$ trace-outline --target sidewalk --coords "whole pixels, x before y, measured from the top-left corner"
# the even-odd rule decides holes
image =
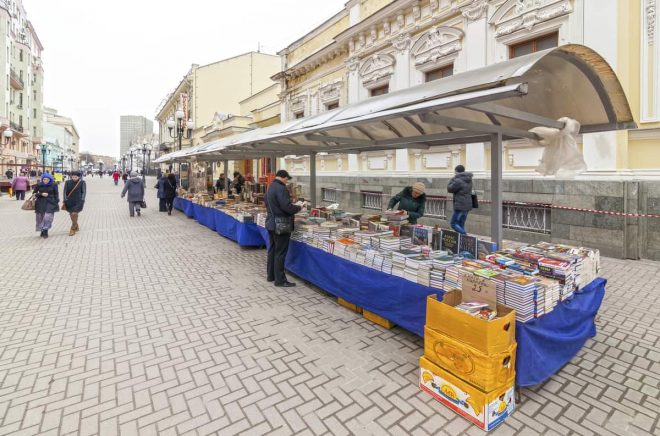
[[[20,210],[20,203],[0,196],[0,244],[3,254],[0,270],[0,434],[123,434],[307,434],[481,435],[486,434],[418,390],[418,361],[423,352],[422,340],[401,329],[385,330],[336,304],[330,297],[300,282],[292,289],[275,288],[265,281],[265,250],[243,249],[174,211],[172,216],[158,212],[153,178],[147,179],[147,208],[140,217],[130,218],[126,201],[118,197],[123,184],[115,187],[111,178],[89,178],[86,210],[81,214],[79,235],[68,237],[69,218],[65,212],[58,213],[47,241],[34,231],[34,213]],[[660,307],[657,303],[660,263],[603,259],[604,276],[609,280],[605,301],[597,320],[598,334],[573,361],[547,383],[532,390],[523,390],[523,403],[505,424],[489,434],[658,435],[660,402]]]

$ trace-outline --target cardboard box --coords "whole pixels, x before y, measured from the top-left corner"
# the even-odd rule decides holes
[[[488,355],[474,348],[459,342],[426,326],[424,338],[424,356],[430,361],[483,391],[488,392],[506,385],[515,377],[515,370],[516,344],[511,345],[507,351],[500,353]]]
[[[347,301],[339,297],[337,299],[338,304],[354,312],[358,313],[362,313],[362,308],[359,307],[354,304]]]
[[[383,327],[387,329],[392,329],[395,325],[394,323],[372,312],[363,309],[363,316],[370,321]]]
[[[442,302],[438,301],[436,295],[429,295],[427,299],[426,326],[488,355],[506,352],[515,342],[515,311],[507,306],[497,305],[498,318],[488,321],[480,319],[458,310],[454,307],[462,302],[462,293],[458,289],[445,294]]]
[[[489,431],[501,424],[515,409],[514,381],[512,380],[507,385],[487,393],[476,388],[439,367],[423,357],[420,360],[420,388],[431,395],[437,400],[483,430]]]

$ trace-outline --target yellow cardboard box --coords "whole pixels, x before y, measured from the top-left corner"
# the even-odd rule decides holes
[[[462,301],[462,294],[460,290],[454,290],[445,294],[442,302],[438,301],[436,295],[429,295],[427,299],[426,326],[452,338],[457,341],[468,345],[488,355],[506,352],[515,342],[515,311],[507,306],[497,305],[498,318],[488,321],[477,318],[454,308]]]
[[[420,360],[420,388],[431,395],[440,402],[480,428],[487,431],[491,430],[503,422],[515,409],[514,383],[513,379],[505,386],[487,393],[478,389],[434,364],[423,356]]]
[[[362,313],[362,308],[339,297],[337,299],[338,304],[354,312],[361,313]]]
[[[515,370],[516,344],[511,345],[507,351],[500,353],[488,355],[474,348],[459,342],[435,330],[425,327],[424,344],[424,356],[437,365],[485,392],[489,392],[505,385],[515,376]]]
[[[387,329],[392,329],[395,325],[394,323],[372,312],[363,309],[362,314],[363,312],[363,317],[374,323],[379,325]]]

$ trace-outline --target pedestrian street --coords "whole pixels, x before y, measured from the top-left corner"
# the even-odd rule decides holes
[[[0,196],[0,245],[3,254],[0,269],[0,435],[151,435],[266,434],[483,435],[483,432],[418,389],[419,358],[423,353],[423,340],[400,328],[385,330],[337,304],[334,298],[290,274],[289,279],[298,283],[296,288],[276,288],[265,280],[266,251],[262,249],[242,249],[175,210],[171,216],[158,212],[154,177],[147,178],[147,206],[140,217],[129,217],[127,203],[109,177],[87,179],[87,201],[79,220],[80,232],[70,237],[67,212],[58,212],[47,240],[34,231],[34,212],[20,210],[20,202]],[[647,435],[660,433],[660,335],[657,284],[660,279],[660,262],[604,259],[602,274],[608,281],[606,297],[596,320],[598,332],[569,364],[542,386],[522,390],[522,402],[512,416],[490,434],[499,435]]]

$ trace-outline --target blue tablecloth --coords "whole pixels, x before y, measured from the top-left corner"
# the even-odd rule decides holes
[[[253,247],[261,247],[265,245],[262,237],[259,231],[259,227],[254,223],[242,223],[234,218],[219,210],[215,209],[206,208],[213,216],[214,225],[216,232],[222,236],[229,238],[237,242],[240,246]]]
[[[183,212],[184,210],[184,206],[183,202],[184,200],[179,197],[175,197],[173,203],[173,208]]]
[[[257,226],[257,227],[262,238],[264,242],[265,247],[268,248],[269,248],[270,242],[269,234],[266,228],[261,226]]]
[[[300,277],[339,297],[375,313],[422,337],[426,314],[426,296],[436,293],[440,299],[444,292],[416,284],[404,279],[389,275],[335,256],[324,251],[297,241],[291,241],[285,267]],[[588,339],[596,334],[594,318],[600,307],[605,291],[606,279],[595,279],[571,300],[561,303],[549,314],[526,323],[516,323],[517,352],[516,381],[518,386],[531,386],[541,383],[549,378],[574,357]]]

